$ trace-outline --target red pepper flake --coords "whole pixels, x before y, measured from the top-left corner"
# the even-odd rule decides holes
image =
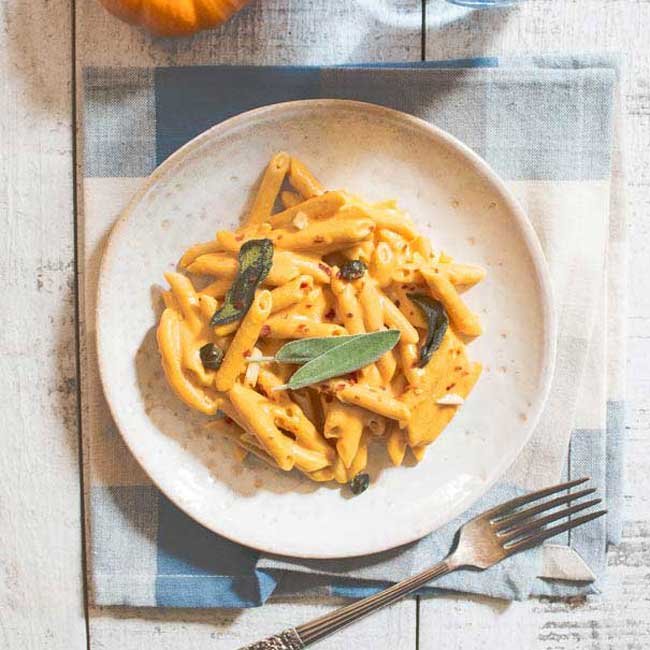
[[[310,303],[309,303],[305,305],[305,308],[308,309],[312,309],[314,305]]]
[[[336,313],[334,309],[332,307],[325,315],[324,317],[329,320],[333,320],[335,317]]]
[[[404,284],[400,287],[404,290],[408,290],[408,285]]]
[[[347,318],[351,318],[353,317],[353,313],[349,312],[347,312],[346,315]]]
[[[328,394],[326,394],[324,398],[326,403],[331,403],[334,399],[334,397],[332,395]]]
[[[229,425],[235,424],[231,417],[226,416],[224,419],[225,423]]]
[[[244,235],[242,234],[240,234],[235,236],[235,240],[238,241],[238,242],[243,240],[244,239]]]
[[[251,350],[245,350],[243,354],[243,356],[247,358],[251,356]]]
[[[459,371],[462,370],[462,366],[455,366],[454,369],[455,371]]]
[[[446,387],[447,392],[448,391],[454,388],[456,384],[455,382],[450,384]]]
[[[398,299],[396,300],[395,301],[395,305],[398,309],[399,308],[401,303],[399,299]]]
[[[300,289],[307,289],[309,286],[310,285],[306,282],[302,282],[299,286]]]
[[[325,272],[328,276],[331,276],[332,275],[332,271],[330,267],[323,263],[319,263],[318,265],[321,270]]]
[[[267,325],[263,325],[260,331],[260,337],[264,337],[268,336],[271,332],[271,328]]]
[[[306,331],[307,329],[307,328],[306,324],[302,323],[298,325],[297,330],[297,331],[302,332]]]

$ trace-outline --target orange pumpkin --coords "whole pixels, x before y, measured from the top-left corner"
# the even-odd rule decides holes
[[[245,6],[251,0],[101,0],[102,4],[113,14],[124,21],[134,24],[141,25],[158,35],[171,36],[189,35],[201,30],[212,28],[226,21],[235,13]]]

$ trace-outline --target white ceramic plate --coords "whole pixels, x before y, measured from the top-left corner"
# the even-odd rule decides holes
[[[338,100],[312,100],[275,105],[248,112],[211,128],[175,153],[153,173],[122,215],[113,232],[102,263],[97,314],[99,358],[103,384],[113,416],[130,449],[153,480],[172,501],[207,528],[238,542],[273,553],[315,558],[342,557],[378,552],[416,539],[449,521],[482,495],[516,458],[535,426],[549,388],[554,360],[555,324],[547,271],[537,238],[521,208],[485,162],[448,134],[414,117],[374,105]],[[161,306],[159,294],[163,272],[173,268],[186,246],[212,238],[216,230],[235,227],[270,156],[279,149],[294,153],[307,163],[327,187],[346,189],[372,200],[396,198],[434,242],[459,260],[483,265],[489,270],[486,281],[466,294],[469,305],[481,315],[487,333],[470,346],[470,357],[484,362],[485,372],[465,406],[417,466],[390,467],[382,445],[373,445],[370,456],[371,489],[352,499],[338,488],[313,483],[296,472],[282,474],[252,459],[239,466],[227,441],[207,436],[199,426],[206,418],[193,413],[172,395],[162,376],[154,333]]]

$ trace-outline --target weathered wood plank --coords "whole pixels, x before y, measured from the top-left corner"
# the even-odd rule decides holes
[[[231,650],[328,612],[337,601],[305,600],[268,604],[258,610],[178,610],[91,610],[92,650],[149,650],[154,647],[158,650],[196,650],[208,648],[216,650]],[[411,600],[402,602],[359,623],[320,643],[318,647],[324,650],[348,650],[352,648],[380,650],[413,650],[415,646],[415,602]]]
[[[151,65],[243,64],[327,64],[351,62],[420,60],[421,54],[421,0],[398,0],[391,2],[320,0],[256,0],[221,28],[201,33],[191,38],[177,39],[153,38],[143,31],[120,22],[106,12],[97,1],[77,3],[77,59],[80,65],[142,66]]]
[[[181,40],[156,39],[113,18],[95,1],[77,3],[77,73],[85,66],[111,65],[116,66],[178,65],[216,63],[267,64],[328,64],[350,62],[419,60],[421,55],[421,0],[399,0],[394,3],[280,0],[258,0],[222,29]],[[301,602],[271,603],[262,608],[235,612],[180,610],[92,610],[90,616],[90,639],[92,648],[131,650],[150,648],[233,648],[275,631],[325,613],[335,606],[332,602]],[[354,647],[391,650],[414,649],[416,642],[416,604],[410,599],[324,642],[322,648],[340,649]],[[96,232],[95,224],[85,223],[80,215],[80,229],[88,235],[86,260],[88,277],[92,278],[96,261],[89,258],[101,233]],[[99,420],[96,412],[86,423]],[[93,307],[89,301],[85,311]]]
[[[0,399],[2,406],[0,509],[0,648],[77,650],[86,647],[81,567],[81,527],[76,406],[72,146],[72,83],[71,0],[53,0],[47,3],[0,2],[0,237],[0,273],[5,307],[0,335]]]
[[[627,128],[628,187],[630,203],[630,300],[628,344],[628,398],[630,405],[627,443],[624,541],[609,553],[608,583],[603,596],[570,604],[545,600],[508,604],[480,598],[446,597],[421,602],[419,647],[423,650],[478,649],[497,643],[507,650],[518,648],[533,650],[640,649],[650,646],[650,608],[648,598],[650,583],[650,478],[647,471],[650,424],[650,298],[648,290],[650,230],[646,216],[650,205],[650,162],[646,154],[650,140],[649,101],[647,82],[650,70],[650,47],[643,27],[650,24],[650,4],[631,0],[580,0],[572,2],[537,0],[510,10],[475,13],[452,22],[449,17],[460,12],[439,2],[429,2],[426,52],[429,59],[533,53],[615,52],[622,54],[628,68],[624,87]]]

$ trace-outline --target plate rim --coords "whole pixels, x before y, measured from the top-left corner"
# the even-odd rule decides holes
[[[527,434],[501,461],[482,484],[480,490],[472,491],[450,508],[444,517],[410,532],[392,537],[389,544],[379,544],[369,541],[370,547],[351,553],[307,551],[302,552],[290,551],[289,556],[302,559],[337,559],[357,557],[389,550],[417,540],[437,530],[457,517],[487,493],[519,456],[532,437],[548,399],[554,375],[557,349],[557,315],[550,273],[538,236],[521,205],[501,178],[483,158],[467,145],[440,127],[414,115],[373,103],[354,100],[330,98],[318,98],[287,101],[266,105],[237,114],[204,130],[172,153],[145,178],[112,225],[102,253],[97,278],[95,311],[96,353],[101,385],[112,418],[129,451],[155,486],[177,507],[192,519],[211,531],[231,541],[265,553],[287,556],[287,550],[232,534],[200,514],[200,509],[186,503],[171,490],[165,489],[147,468],[146,455],[138,454],[132,443],[128,425],[121,420],[113,388],[107,378],[106,363],[102,352],[105,335],[103,320],[99,317],[108,280],[109,268],[119,234],[144,196],[152,189],[160,178],[168,174],[191,153],[216,134],[229,131],[243,123],[270,114],[296,108],[350,109],[374,113],[398,121],[405,122],[415,129],[423,129],[450,148],[461,154],[471,165],[472,169],[495,187],[516,220],[533,261],[542,300],[542,315],[545,323],[541,386],[526,424]]]

